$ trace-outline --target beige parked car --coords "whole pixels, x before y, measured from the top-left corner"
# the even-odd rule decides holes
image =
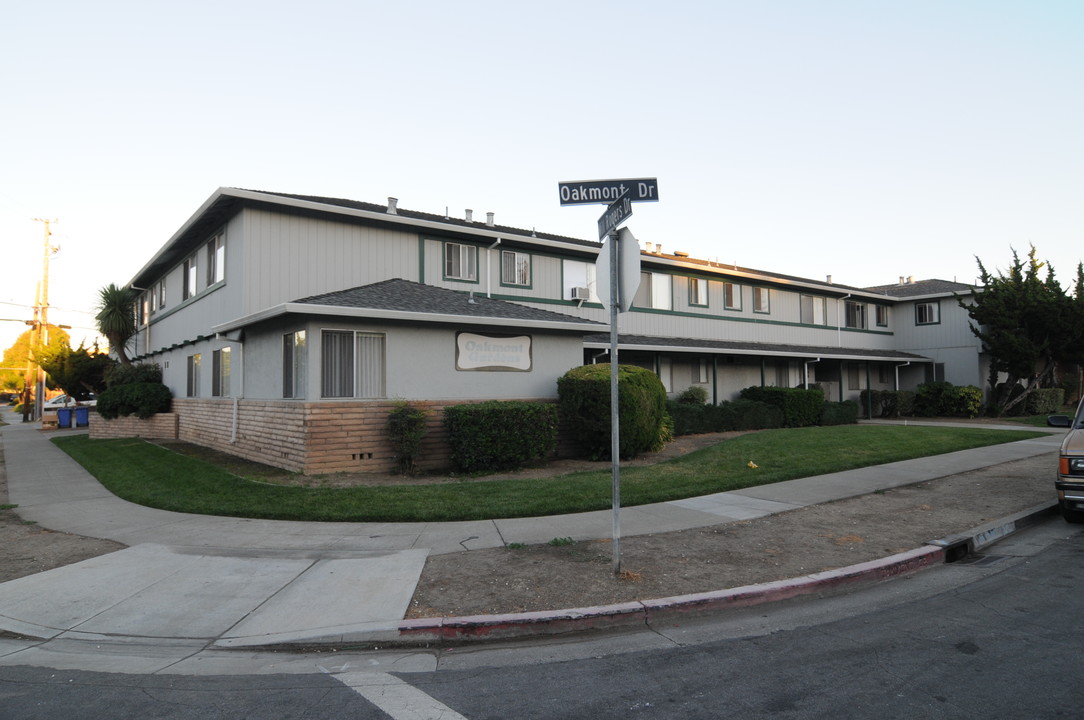
[[[1059,456],[1059,465],[1055,485],[1062,514],[1067,522],[1084,522],[1084,400],[1082,400],[1074,416],[1054,415],[1048,417],[1048,425],[1068,428],[1067,434],[1061,445]]]

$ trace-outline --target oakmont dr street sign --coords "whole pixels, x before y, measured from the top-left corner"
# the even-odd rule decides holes
[[[657,178],[642,178],[640,179],[623,179],[595,180],[559,183],[560,205],[599,204],[610,205],[624,196],[633,202],[659,201]]]

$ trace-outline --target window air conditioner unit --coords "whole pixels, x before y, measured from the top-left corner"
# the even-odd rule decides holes
[[[587,287],[571,287],[571,299],[584,301],[590,299],[590,289]]]

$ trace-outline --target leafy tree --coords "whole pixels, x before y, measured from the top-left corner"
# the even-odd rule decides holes
[[[1057,281],[1053,267],[1038,260],[1033,245],[1025,262],[1014,249],[1012,265],[1007,273],[998,272],[996,276],[989,272],[977,257],[983,287],[966,301],[957,296],[960,306],[967,310],[972,320],[970,330],[982,342],[983,350],[990,358],[991,411],[1002,416],[1026,400],[1036,389],[1051,384],[1057,362],[1079,362],[1084,356],[1084,265],[1078,265],[1075,296],[1069,296]],[[1023,383],[1023,391],[1013,391]]]
[[[86,400],[91,393],[100,394],[106,387],[106,374],[116,363],[108,354],[97,350],[89,351],[82,345],[75,351],[66,346],[59,348],[52,348],[42,352],[41,364],[53,383],[77,400]]]
[[[95,318],[99,332],[109,341],[111,349],[116,353],[121,363],[125,365],[132,364],[126,352],[126,347],[131,338],[135,335],[137,327],[134,313],[137,296],[134,290],[111,283],[99,290],[99,302]]]
[[[33,330],[27,330],[19,336],[13,345],[6,349],[3,354],[2,367],[14,369],[0,371],[0,388],[7,390],[15,390],[21,388],[25,381],[25,369],[28,363],[36,365],[41,357],[49,353],[58,351],[69,347],[70,337],[64,329],[49,325],[49,342],[47,347],[36,346],[32,347]]]

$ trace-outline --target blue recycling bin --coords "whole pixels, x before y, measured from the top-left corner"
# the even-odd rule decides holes
[[[89,427],[89,407],[76,407],[74,410],[74,414],[76,427]]]
[[[72,409],[68,408],[57,408],[57,419],[59,428],[71,428],[72,420]]]

